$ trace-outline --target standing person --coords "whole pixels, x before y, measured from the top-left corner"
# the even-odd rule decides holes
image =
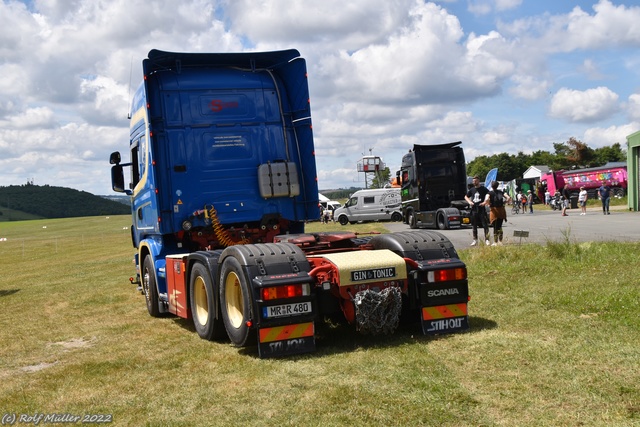
[[[473,176],[473,187],[469,189],[464,198],[471,207],[471,219],[473,234],[473,240],[470,246],[474,246],[478,244],[478,223],[483,226],[484,231],[485,245],[490,245],[489,237],[488,222],[486,207],[489,203],[489,192],[487,188],[480,185],[480,181],[478,176]]]
[[[531,190],[528,190],[527,196],[526,200],[529,207],[529,213],[532,214],[533,214],[533,195]]]
[[[545,205],[547,206],[549,205],[551,200],[551,196],[550,192],[547,187],[544,194],[545,200]]]
[[[567,209],[569,205],[570,198],[570,194],[566,186],[565,186],[562,191],[562,195],[561,197],[563,204],[562,212],[562,216],[569,216],[566,212]]]
[[[494,242],[491,246],[502,245],[503,235],[502,225],[507,218],[505,204],[508,204],[511,200],[508,194],[498,189],[498,181],[492,181],[491,186],[492,190],[489,192],[490,214],[490,223],[493,227],[494,231]]]
[[[609,186],[605,183],[603,182],[602,186],[598,189],[598,193],[602,203],[603,214],[608,215],[610,214],[609,208],[610,204],[610,196],[611,190]]]
[[[586,205],[588,197],[587,190],[586,192],[585,187],[580,187],[580,193],[579,191],[578,201],[581,208],[582,213],[579,215],[586,215]]]
[[[527,195],[523,193],[522,195],[521,202],[521,206],[523,214],[526,213],[527,201]]]

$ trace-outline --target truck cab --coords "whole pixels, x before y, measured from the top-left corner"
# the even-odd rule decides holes
[[[460,146],[461,142],[435,145],[414,145],[413,150],[403,156],[401,168],[397,173],[397,181],[401,183],[402,208],[404,221],[409,224],[411,228],[436,228],[443,229],[458,228],[462,225],[469,223],[468,204],[463,200],[467,190],[466,164],[463,150]]]

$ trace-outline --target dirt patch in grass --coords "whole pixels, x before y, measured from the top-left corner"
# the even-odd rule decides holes
[[[93,346],[97,340],[96,336],[89,339],[82,338],[73,338],[69,340],[52,343],[47,346],[52,347],[57,346],[67,351],[80,348],[84,348]]]

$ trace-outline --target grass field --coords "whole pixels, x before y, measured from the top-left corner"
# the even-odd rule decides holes
[[[555,243],[458,251],[469,268],[471,330],[467,333],[432,338],[423,336],[417,326],[404,328],[392,336],[366,337],[343,325],[319,326],[316,353],[279,360],[260,360],[255,349],[236,349],[227,342],[210,342],[199,339],[190,322],[170,317],[157,319],[148,316],[143,298],[127,280],[134,270],[127,216],[12,222],[0,223],[0,272],[0,415],[3,421],[25,414],[112,414],[112,425],[189,426],[342,426],[640,426],[640,291],[638,285],[640,243]],[[348,226],[312,224],[313,229],[374,231],[384,229],[378,224]]]

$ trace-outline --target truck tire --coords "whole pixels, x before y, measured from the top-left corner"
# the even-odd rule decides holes
[[[395,222],[399,222],[402,221],[402,215],[400,213],[396,212],[394,212],[391,217],[391,221]]]
[[[220,281],[220,303],[222,316],[227,334],[232,343],[236,346],[241,347],[248,344],[250,328],[247,323],[251,320],[251,296],[249,282],[246,277],[238,260],[232,256],[228,256],[222,263]]]
[[[443,230],[447,229],[447,224],[445,220],[444,215],[441,213],[439,213],[436,220],[438,229]]]
[[[349,222],[349,221],[346,215],[341,215],[338,219],[338,221],[341,225],[346,226]]]
[[[200,337],[207,340],[212,340],[223,337],[224,332],[222,318],[216,318],[217,309],[213,283],[211,275],[208,269],[201,263],[197,262],[193,266],[190,277],[189,286],[190,309],[195,329]]]
[[[143,293],[145,297],[147,309],[149,313],[152,317],[160,317],[159,298],[158,296],[157,283],[154,264],[151,255],[144,257],[142,275],[142,283]]]

